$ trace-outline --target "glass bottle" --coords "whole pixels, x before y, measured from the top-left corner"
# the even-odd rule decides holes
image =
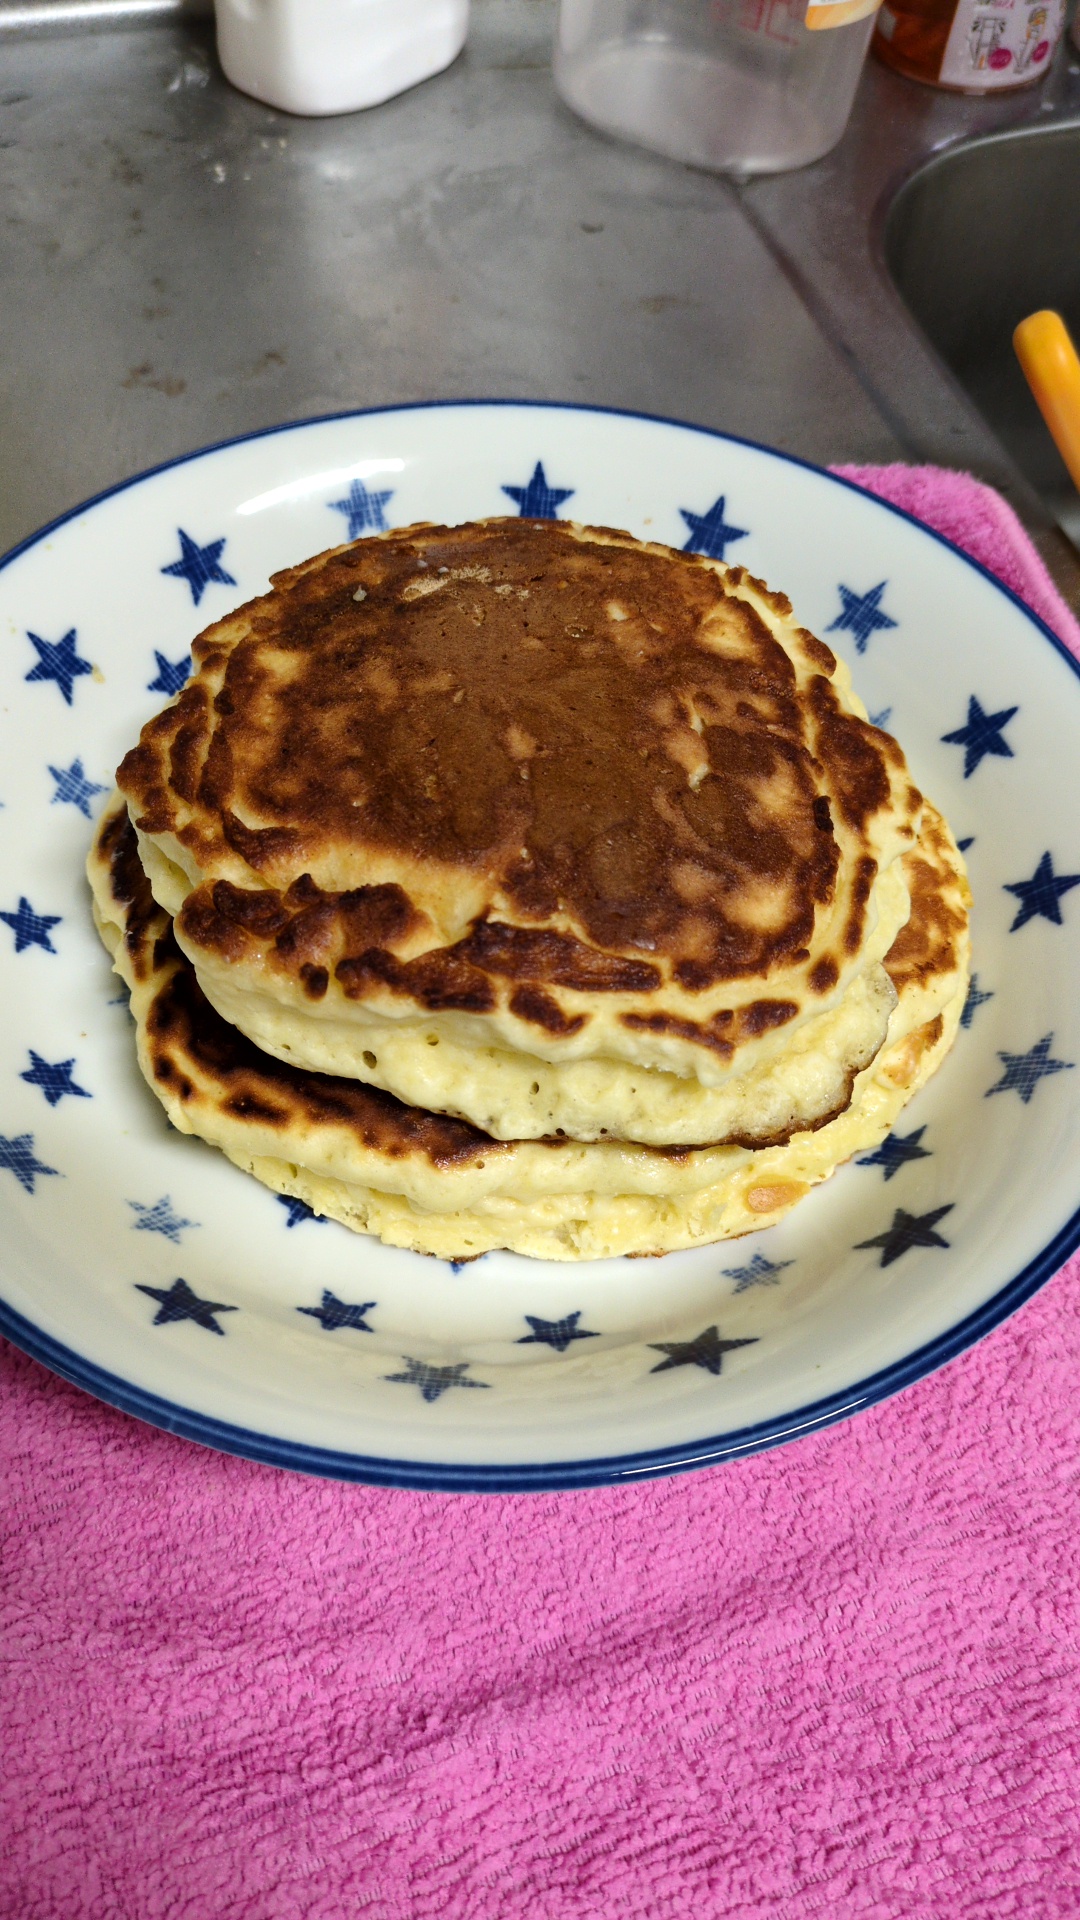
[[[593,125],[673,158],[719,171],[774,172],[801,166],[821,157],[837,143],[847,122],[870,37],[876,0],[560,0],[554,59],[554,82],[566,103]]]
[[[1021,88],[1036,83],[1047,72],[1063,27],[1065,0],[883,0],[873,39],[874,53],[882,62],[908,77],[950,90],[977,94]]]

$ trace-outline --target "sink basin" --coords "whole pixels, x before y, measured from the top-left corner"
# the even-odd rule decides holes
[[[882,242],[888,271],[909,311],[1076,546],[1080,546],[1080,500],[1030,394],[1012,349],[1011,334],[1019,319],[1040,308],[1057,308],[1080,343],[1080,122],[1045,127],[1024,127],[948,149],[921,167],[897,193],[886,218]]]

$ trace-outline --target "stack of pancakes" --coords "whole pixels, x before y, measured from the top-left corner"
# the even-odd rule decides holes
[[[341,547],[274,578],[273,588],[196,639],[193,677],[124,758],[89,861],[97,924],[131,990],[142,1069],[176,1128],[202,1136],[271,1187],[389,1243],[460,1259],[500,1246],[557,1260],[667,1251],[768,1226],[853,1152],[878,1143],[952,1043],[967,989],[969,891],[948,827],[912,784],[900,746],[869,724],[841,663],[794,620],[788,601],[736,568],[574,523],[495,520],[453,528],[422,525]]]

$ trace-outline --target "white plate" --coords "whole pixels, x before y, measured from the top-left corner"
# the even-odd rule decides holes
[[[639,416],[523,403],[452,403],[338,417],[275,430],[174,462],[73,512],[0,564],[0,993],[0,1182],[5,1218],[0,1331],[61,1374],[140,1417],[228,1451],[328,1475],[425,1488],[515,1490],[616,1481],[715,1462],[793,1437],[883,1398],[958,1353],[1025,1299],[1080,1242],[1080,1002],[1074,988],[1080,957],[1080,677],[1058,641],[982,569],[900,512],[797,460],[707,431]],[[138,1074],[124,1000],[92,928],[82,868],[92,821],[118,760],[183,670],[195,631],[266,587],[269,574],[349,535],[424,518],[457,522],[519,507],[615,526],[675,545],[705,542],[788,592],[802,621],[844,651],[873,718],[888,716],[916,775],[970,847],[977,982],[956,1048],[935,1080],[903,1114],[893,1147],[844,1168],[779,1226],[748,1239],[653,1259],[558,1265],[498,1253],[457,1269],[304,1217],[202,1144],[174,1135]]]

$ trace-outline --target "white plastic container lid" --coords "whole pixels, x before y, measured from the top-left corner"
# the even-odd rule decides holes
[[[467,35],[469,0],[216,0],[218,53],[227,78],[241,90],[274,107],[295,114],[313,116],[338,114],[373,106],[441,71],[457,56]]]

